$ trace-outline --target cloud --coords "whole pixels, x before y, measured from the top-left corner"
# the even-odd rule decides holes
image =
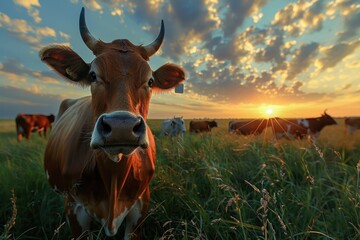
[[[61,101],[61,97],[60,96],[44,94],[37,93],[18,88],[12,87],[8,87],[0,86],[0,118],[14,118],[19,113],[32,113],[36,114],[40,113],[44,114],[57,113],[58,107]]]
[[[256,53],[255,57],[255,61],[260,62],[272,62],[280,64],[281,63],[285,60],[285,56],[282,52],[282,49],[284,44],[284,40],[283,36],[276,36],[271,39],[270,39],[265,48],[261,49]]]
[[[307,31],[313,32],[316,31],[320,31],[326,18],[326,14],[322,13],[325,9],[324,0],[315,1],[317,0],[313,0],[311,1],[301,1],[289,4],[279,11],[276,14],[272,22],[273,25],[280,27],[285,31],[294,36],[299,36],[303,34]]]
[[[354,14],[350,14],[344,18],[344,23],[345,29],[344,31],[339,33],[339,36],[338,41],[340,42],[352,39],[354,37],[358,36],[358,35],[360,27],[359,21],[360,23],[360,11],[356,11],[358,12],[354,12]]]
[[[360,11],[359,13],[360,5],[358,4],[358,0],[342,0],[340,1],[330,1],[327,5],[327,10],[326,14],[332,19],[338,18],[342,20],[343,26],[340,28],[343,30],[337,33],[338,37],[338,42],[346,41],[347,40],[351,40],[356,37],[359,32],[360,24],[359,26],[360,16]]]
[[[21,82],[28,82],[28,79],[33,78],[38,80],[42,82],[53,84],[59,84],[60,82],[57,76],[54,72],[50,71],[40,72],[31,70],[27,68],[21,63],[13,59],[8,59],[0,64],[0,76],[5,76],[5,78],[11,81],[14,81],[15,84],[20,81]]]
[[[35,9],[35,7],[39,7],[41,6],[38,0],[13,0],[15,4],[16,4],[25,8],[26,9],[27,9],[28,14],[33,18],[36,23],[38,23],[42,20],[39,15],[39,10],[37,9]]]
[[[360,40],[356,40],[348,43],[340,43],[321,49],[321,54],[322,52],[323,57],[319,59],[318,64],[319,69],[322,71],[326,69],[335,67],[338,63],[348,56],[355,52],[355,51],[360,45]]]
[[[51,38],[55,39],[57,35],[55,29],[48,27],[36,27],[31,25],[23,19],[12,19],[4,13],[0,12],[0,28],[5,28],[9,33],[13,35],[17,38],[31,45],[32,48],[37,51],[43,46],[42,41],[46,38],[52,37]],[[69,42],[64,42],[63,45],[69,45]],[[60,34],[65,37],[64,33]],[[69,40],[66,37],[65,40]]]
[[[293,79],[299,74],[307,70],[309,66],[313,63],[318,53],[319,49],[319,44],[314,42],[307,44],[303,44],[296,50],[292,59],[289,64],[289,68],[287,74],[287,80],[291,80]]]
[[[221,10],[225,12],[225,17],[222,23],[222,29],[224,32],[224,38],[232,37],[238,28],[242,26],[246,17],[253,16],[260,16],[256,15],[259,11],[263,5],[267,4],[267,1],[257,0],[252,0],[234,1],[231,0],[227,1],[222,1],[223,5]]]
[[[71,40],[70,39],[70,35],[62,32],[60,30],[59,35],[67,41]]]
[[[95,0],[83,0],[84,5],[88,8],[95,10],[102,10],[102,8],[100,4]]]

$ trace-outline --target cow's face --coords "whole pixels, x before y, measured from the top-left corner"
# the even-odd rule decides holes
[[[186,132],[186,129],[184,121],[182,117],[176,117],[175,119],[175,116],[172,120],[171,125],[175,133],[177,134]]]
[[[326,111],[324,111],[324,115],[323,113],[321,117],[322,121],[326,124],[324,125],[336,125],[337,123],[331,116],[326,113]]]
[[[173,64],[165,64],[155,71],[152,71],[147,61],[159,48],[163,40],[164,32],[164,27],[162,22],[160,34],[154,42],[146,46],[136,46],[126,39],[116,40],[110,43],[105,43],[94,38],[89,32],[86,25],[83,10],[80,17],[80,27],[81,35],[85,43],[94,54],[96,58],[89,64],[85,63],[72,49],[62,46],[51,46],[44,49],[40,52],[41,59],[56,71],[67,79],[85,86],[90,86],[92,97],[92,106],[94,129],[92,133],[90,144],[91,148],[104,150],[114,161],[119,161],[122,155],[129,155],[139,148],[147,148],[149,144],[146,121],[152,91],[157,91],[173,88],[185,79],[185,73],[183,69]]]
[[[211,128],[216,127],[218,127],[218,126],[217,122],[213,120],[214,121],[210,121],[209,124],[210,129]]]

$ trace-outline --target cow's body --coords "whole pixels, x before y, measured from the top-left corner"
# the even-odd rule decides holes
[[[86,237],[86,233],[90,228],[91,221],[96,220],[102,224],[107,236],[115,236],[124,220],[126,222],[124,239],[139,237],[139,225],[145,217],[150,198],[149,184],[155,169],[156,157],[154,137],[146,122],[152,89],[158,90],[173,88],[185,79],[185,72],[179,67],[168,63],[152,73],[147,61],[160,47],[164,34],[163,23],[159,36],[152,44],[145,46],[136,46],[127,40],[116,40],[110,43],[105,43],[96,39],[89,33],[85,23],[83,9],[80,18],[80,29],[83,40],[96,57],[90,64],[85,63],[78,55],[69,48],[61,46],[51,46],[42,50],[40,54],[42,60],[68,80],[85,85],[91,86],[91,96],[78,99],[65,99],[60,106],[59,113],[45,151],[44,166],[49,182],[54,189],[65,194],[66,200],[65,209],[74,237]]]
[[[189,128],[191,133],[192,132],[198,133],[205,132],[211,132],[211,129],[218,126],[216,121],[190,121]]]
[[[289,140],[298,139],[302,139],[308,134],[308,130],[306,126],[303,126],[303,119],[290,119],[276,118],[272,118],[271,117],[269,126],[270,125],[272,129],[274,137],[277,139],[285,138]]]
[[[182,117],[175,117],[171,119],[167,119],[162,122],[161,131],[161,136],[179,137],[183,137],[183,135],[186,131],[186,129],[184,121]]]
[[[277,139],[284,137],[288,139],[302,139],[306,136],[315,141],[319,136],[322,129],[326,126],[337,124],[335,120],[329,115],[325,111],[321,117],[314,118],[292,119],[286,119],[276,118],[270,119],[270,123],[274,134]]]
[[[353,132],[359,129],[360,129],[360,117],[348,117],[346,118],[345,119],[346,133],[349,135],[353,134]]]
[[[46,137],[47,129],[51,127],[55,119],[55,116],[51,114],[52,115],[32,114],[18,114],[15,120],[16,124],[17,136],[18,143],[19,142],[21,141],[23,136],[29,141],[31,132],[38,132],[41,137],[43,132],[45,137]]]
[[[241,121],[235,122],[233,121],[229,122],[229,128],[228,130],[231,135],[233,133],[241,135],[245,135],[245,136],[253,134],[254,135],[258,135],[262,133],[264,129],[268,126],[268,120],[266,119],[255,119],[257,120],[247,121]]]

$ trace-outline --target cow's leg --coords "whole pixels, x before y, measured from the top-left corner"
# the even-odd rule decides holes
[[[44,134],[44,138],[46,138],[47,127],[44,127],[43,130]]]
[[[77,239],[86,239],[88,235],[88,230],[90,230],[91,218],[85,210],[84,206],[74,200],[71,196],[67,196],[65,200],[65,211],[73,236]]]
[[[21,133],[23,133],[23,129],[16,121],[16,126],[17,136],[17,140],[19,143],[22,139],[23,134]]]
[[[22,132],[18,132],[17,135],[17,139],[19,143],[22,139],[23,135],[23,133]]]
[[[25,136],[28,141],[30,139],[31,129],[32,129],[30,126],[29,128],[25,130]]]
[[[150,193],[149,186],[145,191],[141,198],[138,199],[128,214],[126,218],[126,225],[124,237],[124,240],[135,239],[140,239],[141,231],[141,225],[145,218],[147,213],[150,199]]]

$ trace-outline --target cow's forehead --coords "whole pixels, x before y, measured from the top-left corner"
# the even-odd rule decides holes
[[[146,61],[140,56],[134,52],[121,52],[113,50],[114,51],[108,51],[104,53],[99,55],[92,61],[90,70],[100,74],[105,78],[107,77],[122,76],[126,77],[127,76],[135,76],[142,79],[147,79],[152,76],[152,71],[147,61]]]

